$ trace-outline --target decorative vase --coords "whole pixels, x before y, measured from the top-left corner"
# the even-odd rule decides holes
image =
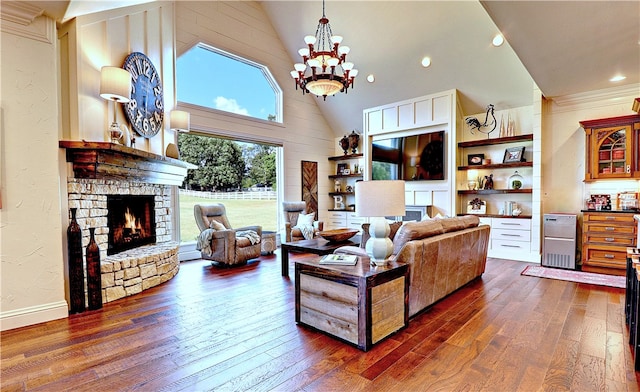
[[[101,279],[100,258],[100,250],[95,240],[95,228],[89,228],[90,234],[90,240],[87,246],[86,251],[87,275],[88,308],[91,310],[100,309],[102,306]]]
[[[68,248],[69,289],[70,295],[70,314],[83,312],[85,308],[84,279],[84,273],[82,251],[82,234],[81,229],[76,219],[77,208],[70,208],[71,214],[71,221],[67,230]]]
[[[354,131],[352,131],[348,138],[349,142],[349,147],[351,148],[352,154],[355,154],[357,150],[359,144],[360,136]]]
[[[344,155],[346,155],[348,154],[349,144],[349,138],[345,135],[339,142],[340,147],[343,149]]]

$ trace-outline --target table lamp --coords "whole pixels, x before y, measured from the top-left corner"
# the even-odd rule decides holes
[[[174,130],[178,132],[185,132],[185,133],[190,131],[190,113],[185,111],[173,110],[170,114],[170,129]]]
[[[116,103],[126,103],[130,101],[131,93],[131,76],[130,72],[122,68],[110,66],[105,66],[101,68],[101,74],[100,97],[114,102],[113,121],[109,128],[110,139],[112,143],[118,143],[122,133],[119,125],[116,120]]]
[[[370,258],[372,263],[378,266],[386,265],[388,257],[392,254],[393,248],[393,244],[389,237],[390,231],[390,227],[385,217],[390,216],[405,216],[405,182],[400,180],[375,180],[373,181],[360,181],[355,183],[355,193],[356,215],[362,217],[371,217],[369,229],[370,238],[365,245],[365,251]]]

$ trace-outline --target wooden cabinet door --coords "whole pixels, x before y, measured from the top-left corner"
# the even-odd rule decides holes
[[[631,125],[594,129],[591,134],[592,142],[592,154],[591,171],[594,178],[602,179],[611,178],[627,178],[632,176],[632,168],[631,164],[633,155],[631,142],[633,138]]]

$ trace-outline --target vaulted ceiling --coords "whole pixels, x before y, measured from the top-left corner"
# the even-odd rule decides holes
[[[488,104],[494,104],[497,110],[529,105],[532,101],[532,86],[535,81],[547,98],[551,98],[622,86],[637,87],[640,83],[640,1],[347,1],[327,0],[326,13],[334,33],[344,36],[343,44],[351,47],[349,58],[360,72],[353,89],[346,94],[339,94],[326,100],[310,96],[305,97],[315,100],[337,135],[362,128],[362,109],[451,89],[458,89],[463,114],[481,113]],[[298,50],[304,46],[303,36],[314,33],[322,12],[322,1],[267,1],[260,2],[290,55],[293,63],[299,61]],[[146,1],[105,1],[93,2],[75,0],[71,1],[30,1],[57,19]],[[501,47],[493,47],[490,40],[501,31],[507,40]],[[617,74],[624,74],[626,79],[614,85],[608,80]],[[299,94],[292,82],[282,87],[287,93]],[[432,65],[424,69],[419,62],[425,56],[431,57]],[[370,74],[375,75],[375,83],[368,83],[365,77]]]

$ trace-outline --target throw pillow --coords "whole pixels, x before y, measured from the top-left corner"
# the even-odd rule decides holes
[[[312,226],[314,221],[314,218],[315,214],[313,213],[308,214],[300,213],[298,217],[297,223],[296,225],[297,227],[308,226]]]
[[[211,220],[210,224],[210,228],[216,231],[223,230],[227,229],[226,228],[223,224],[215,220]]]

